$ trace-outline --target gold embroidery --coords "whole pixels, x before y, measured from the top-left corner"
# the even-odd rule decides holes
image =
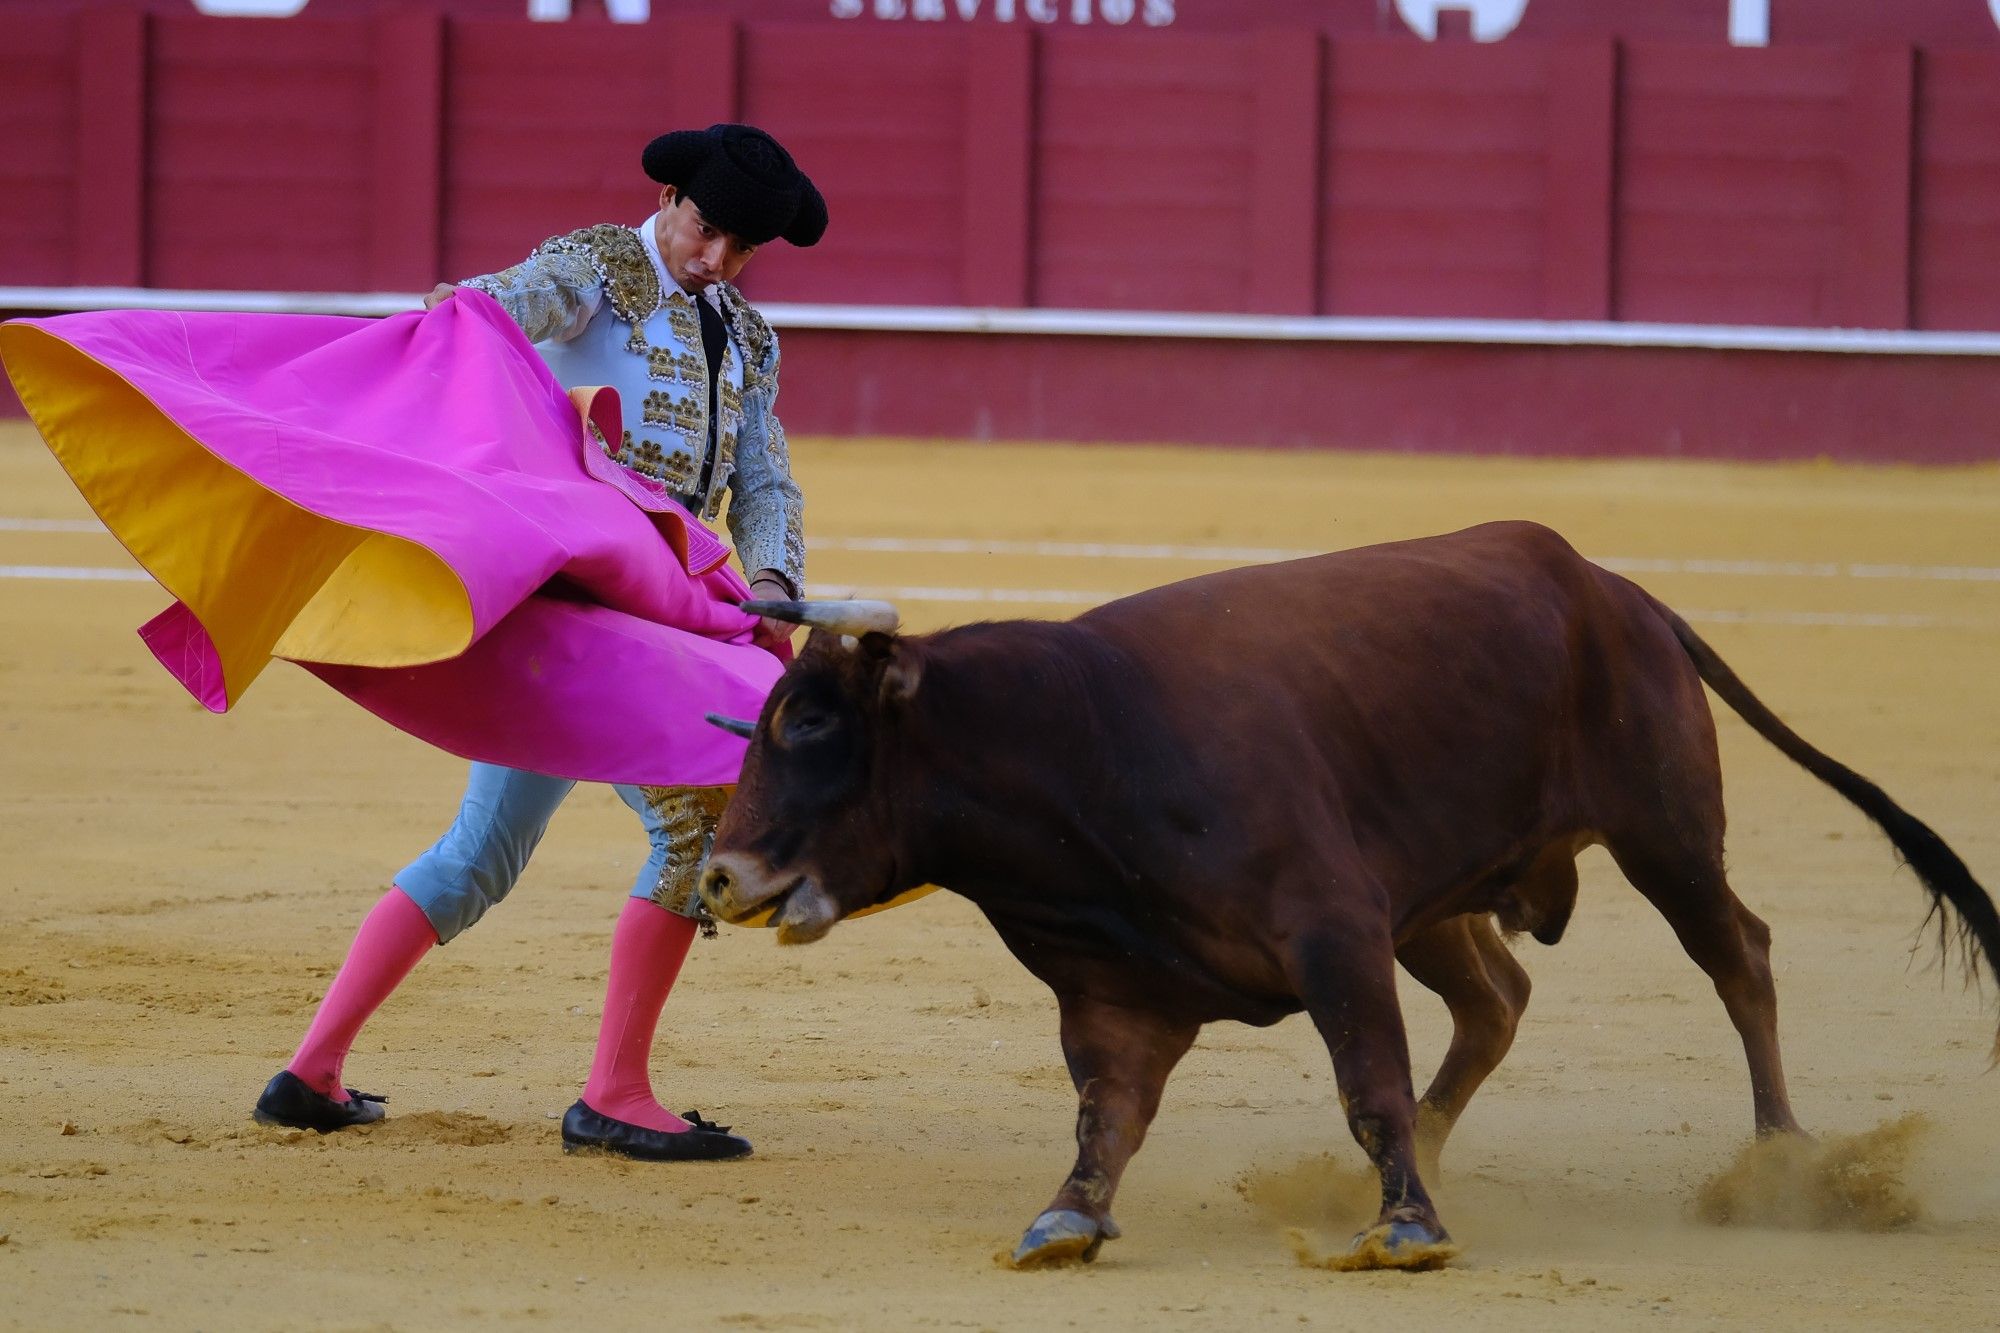
[[[664,465],[664,453],[657,441],[640,436],[627,451],[625,458],[626,465],[632,469],[657,478]]]
[[[694,479],[694,459],[681,450],[664,448],[658,441],[626,431],[623,436],[623,450],[616,458],[628,470],[664,483],[677,491],[686,491]]]
[[[633,229],[613,224],[601,224],[546,241],[537,253],[579,255],[589,260],[604,283],[606,296],[618,316],[636,327],[661,306],[662,292],[657,273],[638,234]]]
[[[686,351],[675,352],[672,348],[647,347],[644,353],[648,366],[649,377],[656,380],[705,386],[706,366],[703,357],[698,353]]]
[[[651,897],[653,902],[678,915],[700,917],[705,915],[696,889],[714,840],[715,830],[734,790],[733,786],[705,787],[670,787],[642,786],[639,791],[662,826],[667,842],[667,858]]]
[[[669,426],[679,433],[701,439],[705,446],[706,426],[706,412],[694,396],[676,396],[662,390],[653,390],[647,394],[642,407],[642,416],[645,423]]]
[[[687,491],[695,481],[694,459],[683,451],[662,452],[659,479],[677,491]]]
[[[669,303],[667,312],[673,334],[678,341],[688,348],[699,349],[703,346],[699,320],[691,303],[684,300]]]

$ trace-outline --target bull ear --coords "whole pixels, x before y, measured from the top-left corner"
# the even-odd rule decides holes
[[[879,638],[888,640],[880,649],[880,655],[886,658],[879,689],[879,697],[884,705],[899,705],[911,699],[918,689],[922,675],[921,656],[902,641],[888,636],[869,635],[863,642],[864,651],[869,648],[868,640]]]

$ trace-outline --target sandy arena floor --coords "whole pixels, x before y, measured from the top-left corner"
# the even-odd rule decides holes
[[[0,1327],[902,1329],[1752,1326],[1764,1329],[1990,1327],[2000,1303],[2000,1074],[1985,1075],[1994,1009],[1907,954],[1924,904],[1870,824],[1725,716],[1735,887],[1773,925],[1792,1093],[1809,1126],[1839,1136],[1920,1115],[1889,1134],[1922,1220],[1887,1234],[1710,1226],[1694,1217],[1696,1191],[1739,1152],[1751,1128],[1747,1075],[1721,1006],[1660,919],[1593,852],[1575,925],[1559,950],[1520,946],[1537,988],[1515,1051],[1462,1122],[1437,1193],[1465,1257],[1444,1273],[1342,1275],[1300,1266],[1285,1231],[1301,1225],[1324,1253],[1369,1218],[1325,1055],[1308,1023],[1212,1028],[1181,1068],[1117,1207],[1127,1234],[1088,1269],[1017,1275],[994,1266],[1068,1170],[1074,1105],[1056,1046],[1054,1006],[964,903],[941,894],[794,952],[741,930],[697,947],[654,1067],[662,1090],[753,1135],[759,1155],[743,1164],[683,1168],[562,1157],[556,1127],[590,1063],[610,927],[640,850],[628,813],[607,791],[578,792],[512,902],[419,970],[364,1035],[348,1077],[394,1098],[381,1127],[323,1139],[253,1127],[249,1103],[291,1050],[362,912],[452,813],[462,765],[376,722],[300,672],[274,668],[230,718],[208,717],[151,662],[131,630],[165,601],[150,582],[58,578],[23,567],[131,568],[24,426],[0,422],[0,632]],[[1546,520],[1681,608],[1782,715],[1932,823],[1992,886],[2000,880],[2000,472],[1561,463],[811,442],[798,447],[821,586],[898,592],[915,628],[996,615],[1068,615],[1084,602],[1286,549],[1343,547],[1514,515]],[[1413,986],[1405,996],[1422,1082],[1449,1031],[1441,1004]]]

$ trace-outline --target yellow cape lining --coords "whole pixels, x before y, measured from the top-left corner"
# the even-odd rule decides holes
[[[469,594],[459,578],[439,556],[408,539],[342,524],[299,507],[213,455],[128,381],[81,350],[38,327],[0,325],[0,350],[18,394],[51,450],[106,527],[162,586],[194,614],[217,652],[227,699],[234,703],[274,657],[368,667],[412,666],[454,657],[471,645],[474,626]]]

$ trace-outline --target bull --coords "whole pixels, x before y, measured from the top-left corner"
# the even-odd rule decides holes
[[[1799,1134],[1781,1063],[1767,927],[1734,894],[1724,871],[1724,807],[1716,736],[1703,681],[1763,737],[1881,826],[1975,966],[2000,973],[2000,915],[1957,854],[1870,781],[1811,746],[1768,709],[1684,620],[1632,582],[1588,562],[1550,529],[1509,522],[1297,561],[1210,574],[1110,602],[1068,622],[1007,621],[904,636],[881,604],[758,603],[748,609],[818,626],[753,723],[739,787],[720,824],[699,892],[717,917],[737,922],[769,912],[783,942],[816,941],[844,917],[930,882],[966,896],[1059,1003],[1061,1045],[1079,1100],[1074,1168],[1012,1252],[1017,1265],[1090,1258],[1112,1237],[1114,1191],[1156,1112],[1167,1077],[1207,1022],[1267,1025],[1304,1009],[1328,1047],[1349,1128],[1380,1176],[1380,1215],[1355,1244],[1386,1266],[1431,1266],[1451,1249],[1419,1169],[1510,1046],[1530,985],[1495,928],[1556,944],[1576,904],[1578,853],[1601,844],[1711,980],[1745,1048],[1757,1134]],[[1447,1002],[1455,1034],[1429,1089],[1417,1099],[1393,975],[1397,962]]]

